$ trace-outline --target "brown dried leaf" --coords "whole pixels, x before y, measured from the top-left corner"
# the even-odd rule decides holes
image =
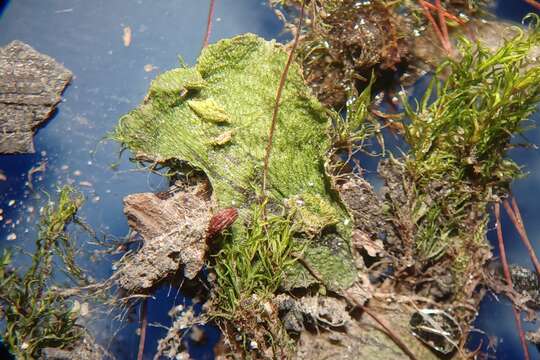
[[[384,254],[385,250],[384,251],[384,246],[381,240],[379,239],[374,240],[370,239],[368,235],[361,230],[355,229],[352,234],[352,246],[358,250],[365,250],[367,254],[371,257],[376,257]]]

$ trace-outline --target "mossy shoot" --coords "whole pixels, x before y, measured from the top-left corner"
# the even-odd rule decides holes
[[[0,317],[5,323],[2,338],[11,353],[18,359],[35,359],[41,357],[41,351],[46,348],[65,348],[79,340],[84,334],[84,329],[76,324],[77,314],[72,311],[72,303],[53,289],[54,275],[58,260],[62,261],[67,272],[76,279],[83,273],[75,264],[73,243],[65,231],[66,226],[72,221],[84,198],[71,187],[63,187],[60,192],[57,201],[44,207],[30,267],[22,273],[11,268],[12,255],[11,251],[5,251],[0,258]]]
[[[446,255],[453,258],[456,277],[461,278],[473,268],[478,266],[471,257],[471,250],[489,246],[485,238],[488,219],[487,205],[508,194],[510,182],[523,174],[519,166],[506,155],[512,145],[512,140],[534,125],[527,120],[535,110],[540,99],[540,69],[531,56],[531,50],[540,44],[540,31],[537,18],[531,16],[532,24],[529,30],[516,30],[517,35],[495,51],[490,51],[481,44],[476,44],[464,39],[460,43],[461,59],[444,62],[438,70],[439,75],[444,72],[450,73],[443,82],[435,76],[423,98],[414,110],[411,106],[406,107],[406,114],[409,121],[405,123],[405,138],[412,148],[405,160],[406,171],[411,177],[413,203],[411,211],[416,228],[415,243],[418,255],[423,260],[436,260]],[[436,99],[430,103],[431,94],[436,95]]]

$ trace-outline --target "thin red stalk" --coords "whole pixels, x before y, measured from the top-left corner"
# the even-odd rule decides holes
[[[538,276],[540,276],[540,262],[537,257],[535,253],[534,249],[530,241],[526,232],[520,212],[515,198],[512,198],[512,208],[507,200],[504,201],[504,207],[509,216],[521,239],[527,250]]]
[[[500,218],[500,204],[496,202],[495,206],[496,228],[498,241],[498,245],[505,278],[509,287],[513,289],[513,284],[507,260],[506,255],[503,236],[502,232],[502,228]],[[520,342],[524,352],[524,356],[525,360],[529,360],[530,358],[527,345],[525,339],[524,333],[521,322],[520,315],[516,307],[512,305],[513,312],[520,340]]]
[[[142,303],[141,316],[140,334],[137,360],[142,360],[143,358],[145,342],[147,323],[148,325],[147,310],[147,298],[144,298]]]
[[[294,53],[298,45],[301,28],[303,24],[305,3],[305,0],[303,0],[302,3],[298,27],[297,27],[293,45],[289,53],[286,65],[281,75],[274,106],[273,111],[267,144],[265,149],[262,184],[262,196],[265,197],[269,167],[269,161],[273,143],[273,139],[277,122],[277,117],[278,117],[280,101],[287,77],[289,69],[293,59]]]
[[[420,0],[420,5],[422,6],[424,14],[430,23],[432,27],[440,41],[443,46],[446,49],[444,42],[444,37],[435,20],[431,14],[426,4],[428,3],[423,0]]]
[[[437,9],[438,16],[440,29],[441,29],[443,37],[444,40],[443,45],[449,55],[452,51],[452,47],[449,39],[448,30],[445,17],[440,0],[435,0],[435,5]]]
[[[540,10],[540,3],[538,1],[534,0],[525,0],[525,2],[537,9]]]
[[[461,25],[465,25],[465,22],[458,17],[449,12],[448,10],[444,9],[445,8],[441,6],[440,9],[444,15],[447,18],[455,21]],[[434,5],[428,2],[424,1],[424,5],[429,8],[434,10],[438,10],[438,8]]]
[[[368,309],[368,307],[359,302],[355,299],[350,297],[345,294],[341,293],[340,295],[352,306],[357,306],[360,308],[376,321],[383,329],[386,333],[402,350],[411,360],[417,360],[416,356],[411,352],[407,346],[399,337],[386,323],[386,321],[376,315]],[[324,280],[318,272],[301,256],[294,256],[306,269],[309,273],[323,285],[328,288]]]
[[[382,319],[380,319],[365,306],[358,304],[361,308],[365,312],[371,317],[385,330],[388,335],[401,349],[411,360],[417,360],[416,356],[414,355],[395,333],[386,324]]]
[[[215,5],[215,0],[210,0],[209,13],[208,11],[207,25],[204,39],[203,44],[203,48],[207,48],[212,29],[212,20],[214,15]]]

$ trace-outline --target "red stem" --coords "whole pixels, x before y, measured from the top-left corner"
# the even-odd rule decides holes
[[[204,39],[203,44],[203,48],[207,48],[212,29],[212,20],[214,15],[215,5],[215,0],[210,0],[209,13],[208,11],[207,25]]]
[[[446,51],[447,51],[449,55],[452,51],[452,49],[451,44],[449,39],[448,30],[445,17],[442,6],[440,0],[435,0],[435,7],[436,5],[439,21],[439,25],[442,32],[444,43],[443,41],[443,45]]]
[[[267,186],[267,182],[269,167],[270,154],[272,149],[274,133],[276,126],[282,92],[284,88],[290,66],[299,41],[300,33],[303,24],[305,5],[305,0],[303,0],[302,3],[299,21],[294,40],[293,45],[288,56],[287,62],[281,75],[274,106],[268,140],[265,150],[263,171],[262,188],[262,196],[264,199]]]
[[[147,298],[144,298],[143,303],[142,301],[141,320],[140,331],[140,335],[137,360],[142,360],[143,358],[145,342],[147,323],[148,325],[147,310]]]
[[[500,218],[500,203],[496,203],[495,206],[496,228],[498,241],[498,245],[500,254],[501,262],[502,262],[504,275],[508,285],[512,290],[513,284],[506,255],[504,243]],[[513,312],[520,340],[520,342],[524,352],[524,356],[525,360],[529,360],[530,358],[521,322],[520,315],[516,307],[512,305]]]
[[[527,3],[537,9],[540,10],[540,3],[538,1],[534,0],[523,0]]]
[[[455,21],[461,25],[465,25],[465,22],[458,17],[449,12],[448,10],[444,9],[445,8],[441,6],[439,9],[444,15],[446,17],[450,19]],[[423,0],[423,4],[427,7],[434,10],[438,10],[438,8],[434,5],[428,2],[424,1]]]
[[[420,0],[420,4],[423,10],[424,14],[430,23],[432,27],[444,48],[446,49],[444,38],[444,37],[437,23],[431,14],[427,6],[427,2]]]
[[[540,276],[540,262],[537,257],[535,253],[534,249],[529,239],[525,229],[519,208],[516,201],[514,197],[512,199],[512,208],[507,200],[504,201],[504,207],[517,231],[523,243],[527,249],[529,255],[534,266],[538,276]]]

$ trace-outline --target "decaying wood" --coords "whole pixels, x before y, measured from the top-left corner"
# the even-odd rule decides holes
[[[53,59],[38,52],[28,45],[18,41],[14,41],[0,49],[0,154],[21,153],[34,153],[33,135],[36,129],[48,119],[61,99],[61,93],[70,81],[72,77],[72,73]]]

